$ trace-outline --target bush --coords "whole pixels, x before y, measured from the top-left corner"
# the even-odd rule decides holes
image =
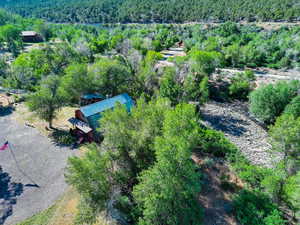
[[[92,207],[83,199],[81,199],[77,207],[78,209],[78,211],[75,218],[75,225],[79,225],[92,224],[96,222],[96,220],[97,210]]]
[[[260,187],[261,185],[261,183],[270,172],[269,169],[264,168],[254,165],[250,164],[246,159],[241,157],[241,158],[232,164],[233,167],[237,174],[238,174],[239,178],[251,185],[253,187]]]
[[[160,91],[159,89],[160,96],[169,98],[171,101],[173,105],[177,105],[179,103],[182,93],[182,88],[178,82],[176,82],[176,72],[174,68],[169,67],[167,68],[166,68],[162,77],[160,81]]]
[[[76,139],[68,132],[63,130],[54,130],[52,134],[51,133],[51,137],[56,144],[59,145],[65,146],[69,146],[75,143]]]
[[[300,117],[300,96],[298,96],[294,98],[293,99],[290,104],[287,105],[284,111],[285,114],[289,114],[294,116],[296,118]]]
[[[253,81],[255,80],[255,76],[253,71],[249,70],[247,70],[243,73],[238,73],[231,79],[231,83],[228,88],[229,96],[232,99],[247,100],[248,98],[248,96],[253,87],[252,86],[251,81]]]
[[[226,157],[232,155],[237,152],[237,148],[229,141],[227,140],[222,132],[217,131],[209,129],[202,129],[200,133],[199,143],[199,147],[202,152],[208,153],[212,154],[217,157]]]
[[[271,214],[264,218],[263,222],[265,222],[262,224],[269,225],[284,225],[286,224],[282,218],[282,216],[279,210],[276,209],[272,211]]]
[[[119,195],[121,196],[118,196],[114,204],[115,209],[119,210],[120,216],[122,216],[125,221],[130,222],[136,222],[138,217],[140,213],[138,209],[132,202],[129,198],[130,197]]]
[[[235,80],[237,81],[233,81],[233,82],[229,87],[229,93],[230,97],[234,99],[247,100],[249,94],[251,90],[251,86],[249,81],[243,80]]]
[[[254,72],[251,70],[245,70],[244,75],[247,79],[247,80],[252,81],[254,81],[256,78]]]
[[[243,190],[235,197],[233,202],[234,206],[234,210],[238,221],[243,225],[283,225],[285,224],[282,218],[280,213],[277,208],[266,195],[258,191],[253,191]]]
[[[285,108],[297,94],[297,92],[300,86],[300,81],[292,81],[288,83],[286,82],[279,82],[275,85],[271,84],[261,87],[254,91],[250,95],[250,111],[260,120],[267,124],[274,123],[277,117],[283,112]]]
[[[300,173],[299,171],[296,175],[292,176],[289,178],[288,179],[284,186],[284,199],[288,204],[293,211],[296,219],[299,221],[300,221],[300,203],[299,198],[300,200]]]

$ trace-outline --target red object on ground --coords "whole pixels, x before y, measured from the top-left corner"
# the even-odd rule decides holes
[[[8,147],[8,141],[7,141],[4,143],[5,144],[0,147],[0,151],[3,151],[7,149]]]

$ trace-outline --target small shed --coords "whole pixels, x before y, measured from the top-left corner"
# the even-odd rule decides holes
[[[85,122],[89,124],[90,127],[95,130],[96,129],[100,126],[99,121],[100,117],[101,119],[101,114],[106,111],[114,108],[118,103],[124,105],[129,112],[134,105],[134,103],[131,97],[127,94],[122,94],[112,98],[106,99],[102,101],[89,105],[82,107],[78,110],[75,113],[76,118]]]
[[[84,106],[92,104],[100,101],[105,99],[106,98],[102,95],[100,94],[86,94],[82,96],[81,97],[80,102],[81,106]]]
[[[37,32],[33,31],[22,31],[21,34],[23,42],[42,42],[43,40],[43,39]]]

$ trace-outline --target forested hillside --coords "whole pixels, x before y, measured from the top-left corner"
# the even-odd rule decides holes
[[[127,23],[128,22],[140,22],[144,23],[155,22],[174,22],[178,23],[194,21],[214,21],[221,22],[230,20],[233,21],[239,21],[243,20],[250,21],[275,21],[282,20],[291,21],[300,19],[300,4],[298,0],[204,0],[86,0],[82,1],[74,0],[1,0],[0,6],[5,8],[15,13],[21,14],[22,16],[43,18],[49,21],[56,22],[100,23],[117,22]]]

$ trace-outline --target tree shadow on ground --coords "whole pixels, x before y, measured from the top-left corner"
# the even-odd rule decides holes
[[[0,106],[0,117],[8,116],[9,115],[13,113],[14,109],[13,107],[9,106],[4,106],[6,107]]]
[[[250,124],[247,121],[238,119],[233,117],[234,116],[218,115],[214,115],[206,113],[202,113],[201,115],[204,120],[210,123],[213,128],[217,130],[221,131],[227,134],[229,134],[233,136],[241,136],[248,131],[245,127]]]
[[[24,185],[20,183],[17,183],[11,182],[11,178],[8,173],[4,172],[3,171],[1,167],[0,168],[0,224],[4,224],[5,220],[13,213],[13,205],[17,203],[16,197],[22,194]]]
[[[232,196],[236,193],[241,189],[239,182],[235,181],[235,176],[231,174],[229,169],[226,164],[219,158],[213,158],[209,155],[210,162],[206,161],[207,156],[203,155],[199,153],[194,153],[192,158],[200,167],[199,171],[202,175],[201,182],[201,192],[199,196],[199,201],[204,211],[203,225],[237,225],[238,223],[234,215],[234,209],[232,200]]]
[[[76,139],[71,135],[69,131],[58,129],[54,129],[51,135],[50,136],[51,139],[53,144],[60,147],[71,147],[76,141]]]

